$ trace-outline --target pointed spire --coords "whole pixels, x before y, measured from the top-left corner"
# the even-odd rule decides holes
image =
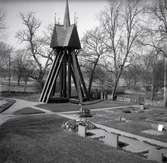
[[[70,20],[69,7],[68,0],[66,0],[66,5],[64,19],[64,26],[65,28],[70,26]]]
[[[57,22],[56,17],[56,12],[54,15],[54,24],[58,23]]]

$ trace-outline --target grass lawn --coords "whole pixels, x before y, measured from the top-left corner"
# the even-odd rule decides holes
[[[2,97],[15,98],[26,100],[35,102],[39,101],[40,94],[35,93],[31,93],[27,92],[28,93],[24,92],[26,93],[22,92],[9,92],[11,93],[7,92],[2,92],[1,95]]]
[[[42,108],[48,110],[55,112],[59,112],[72,111],[79,111],[80,107],[78,104],[68,103],[50,103],[48,104],[43,104],[37,105],[37,106]],[[117,101],[109,101],[108,99],[108,101],[88,102],[84,103],[82,107],[85,108],[91,109],[104,108],[108,108],[116,106],[123,106],[127,105],[126,103]]]
[[[23,116],[15,120],[11,120],[4,124],[0,128],[0,162],[3,163],[53,163],[57,162],[60,163],[73,163],[104,163],[137,163],[153,162],[144,159],[133,154],[118,150],[103,144],[94,140],[83,138],[78,136],[71,132],[65,131],[61,128],[62,123],[67,119],[54,115],[35,115],[31,116]]]
[[[15,115],[21,115],[24,114],[22,115],[27,114],[40,114],[45,112],[35,109],[34,109],[30,107],[26,107],[22,109],[14,112]]]
[[[103,111],[99,111],[93,112],[93,117],[89,119],[93,122],[105,125],[106,126],[122,130],[128,132],[132,133],[146,137],[156,139],[162,141],[167,142],[167,132],[166,132],[162,135],[156,136],[158,135],[152,135],[144,133],[141,132],[144,130],[152,129],[157,130],[158,123],[159,124],[161,124],[166,123],[167,126],[167,110],[167,109],[157,108],[153,108],[143,111],[142,111],[136,112],[126,113],[123,111],[132,110],[134,109],[130,108],[120,108],[122,109],[117,109],[111,110],[107,112]],[[128,121],[122,121],[118,120],[119,118],[120,117],[124,117],[123,118]]]
[[[19,96],[15,97],[17,98],[29,101],[38,102],[39,100],[40,94],[29,94],[31,95]]]

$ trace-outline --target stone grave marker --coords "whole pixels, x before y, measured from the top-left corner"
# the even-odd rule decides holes
[[[80,125],[78,125],[78,135],[82,137],[85,137],[86,135],[86,126]]]
[[[153,148],[149,150],[148,157],[149,160],[155,160],[159,162],[163,161],[162,160],[162,156],[163,156],[161,151],[154,148]]]
[[[107,132],[105,134],[104,143],[113,147],[117,147],[116,148],[118,147],[118,135],[116,134],[111,133]]]
[[[158,124],[158,131],[161,132],[164,130],[164,125],[160,124]]]

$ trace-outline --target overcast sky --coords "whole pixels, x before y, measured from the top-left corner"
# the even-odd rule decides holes
[[[42,21],[42,27],[41,31],[43,31],[48,25],[49,24],[54,23],[54,16],[56,12],[56,19],[59,19],[61,23],[62,22],[64,17],[65,5],[65,0],[51,0],[47,1],[37,0],[33,1],[29,0],[0,0],[0,7],[4,9],[6,12],[7,17],[6,18],[6,22],[7,28],[4,35],[0,38],[12,45],[18,48],[20,46],[16,38],[15,37],[17,31],[23,28],[23,26],[21,20],[19,16],[19,12],[21,12],[25,13],[30,11],[34,11],[35,12],[37,17]],[[92,28],[97,25],[99,24],[98,17],[100,11],[104,10],[105,7],[109,5],[107,0],[97,0],[93,1],[83,0],[69,0],[70,15],[72,24],[74,21],[74,16],[75,12],[78,19],[78,30],[80,37],[82,37],[85,31]]]

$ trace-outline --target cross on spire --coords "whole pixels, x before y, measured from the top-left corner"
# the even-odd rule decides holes
[[[69,7],[68,0],[66,0],[66,5],[64,19],[64,27],[66,28],[70,26],[70,20]]]

